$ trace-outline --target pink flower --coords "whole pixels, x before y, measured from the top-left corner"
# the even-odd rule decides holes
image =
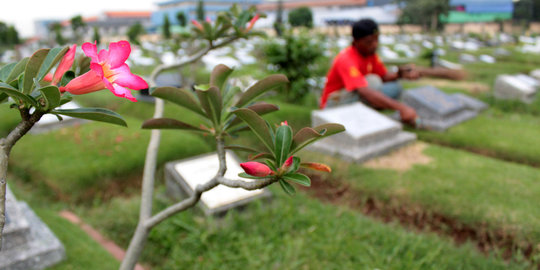
[[[246,28],[246,32],[249,32],[253,27],[256,21],[259,19],[260,15],[261,14],[256,14],[250,21],[248,24],[248,27]]]
[[[288,126],[288,122],[287,121],[283,121],[283,123],[282,121],[280,125],[283,126],[285,125]]]
[[[244,162],[246,163],[241,163],[240,165],[244,170],[247,174],[258,177],[264,177],[269,175],[273,173],[273,172],[267,165],[257,162]]]
[[[51,85],[57,85],[60,81],[65,72],[69,70],[71,67],[73,63],[75,56],[77,44],[73,44],[66,53],[62,59],[55,72],[54,75],[50,74],[50,73],[45,76],[43,80],[51,82]]]
[[[202,31],[203,30],[203,26],[196,20],[192,19],[191,21],[193,25]]]
[[[70,81],[62,90],[66,91],[72,94],[84,94],[108,88],[115,96],[127,98],[131,101],[136,102],[130,91],[124,87],[135,90],[139,90],[148,88],[148,84],[140,77],[131,73],[129,67],[125,62],[129,56],[131,50],[129,42],[125,41],[121,41],[114,43],[109,44],[109,51],[102,50],[97,54],[97,45],[90,43],[84,43],[82,46],[84,53],[91,58],[90,71]]]

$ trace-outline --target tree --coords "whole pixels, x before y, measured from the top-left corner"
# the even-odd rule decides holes
[[[311,9],[308,7],[300,7],[298,8],[293,10],[289,12],[288,17],[289,22],[293,27],[300,26],[304,26],[310,28],[314,27],[313,26],[313,15]]]
[[[199,0],[198,3],[196,11],[197,19],[197,20],[202,21],[206,20],[205,19],[205,15],[204,2],[203,0]]]
[[[17,31],[15,27],[11,25],[9,27],[6,23],[0,22],[0,45],[12,45],[19,44],[20,42],[19,36]]]
[[[144,28],[140,22],[137,22],[128,29],[127,34],[129,41],[135,44],[140,45],[140,43],[138,39],[139,36],[145,33],[145,29]]]
[[[281,36],[283,32],[283,0],[278,0],[277,5],[278,5],[277,10],[276,19],[273,25],[274,28],[276,32],[277,36]]]
[[[93,28],[93,39],[96,43],[97,44],[99,45],[101,41],[101,38],[99,33],[99,29],[95,26]]]
[[[66,43],[64,38],[62,35],[62,25],[59,23],[53,23],[51,26],[52,31],[55,33],[55,40],[58,45],[62,45]]]
[[[170,23],[167,13],[164,17],[164,20],[162,28],[163,32],[163,36],[165,39],[169,39],[171,38]]]
[[[186,27],[187,23],[187,19],[185,13],[183,11],[179,11],[176,15],[177,20],[179,25],[182,27]]]
[[[399,2],[405,7],[402,9],[402,13],[398,21],[398,24],[417,24],[421,25],[426,29],[430,29],[431,31],[435,31],[442,28],[442,24],[440,20],[440,16],[448,14],[449,8],[450,10],[449,0],[403,0]]]
[[[85,27],[86,25],[81,15],[79,15],[72,17],[70,20],[71,27],[73,31],[74,35],[74,38],[77,43],[80,38],[80,36],[79,31]]]

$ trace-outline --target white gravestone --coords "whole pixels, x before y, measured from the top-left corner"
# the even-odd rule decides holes
[[[465,102],[457,97],[445,93],[432,86],[426,86],[406,91],[403,95],[403,102],[416,110],[416,112],[420,119],[422,127],[433,130],[444,131],[450,127],[474,117],[478,114],[475,110],[470,110]]]
[[[85,122],[85,120],[77,118],[66,116],[62,116],[61,122],[56,115],[50,114],[45,114],[32,128],[29,133],[36,134],[43,133],[69,126],[79,123]],[[81,108],[76,102],[72,101],[59,107],[58,109],[76,109]]]
[[[382,155],[411,142],[416,140],[416,135],[412,133],[402,131],[402,125],[359,102],[312,112],[312,125],[316,126],[327,123],[338,123],[345,126],[346,131],[323,139],[311,145],[310,149],[331,154],[337,154],[348,160],[358,162],[362,162],[374,157]]]
[[[532,103],[535,98],[538,89],[537,85],[533,84],[528,80],[515,76],[509,75],[499,75],[496,79],[494,87],[494,96],[499,99],[517,99],[523,102],[528,103]]]
[[[532,70],[529,75],[535,79],[540,81],[540,69],[534,69],[536,70]]]
[[[43,269],[57,263],[65,258],[65,251],[63,245],[50,230],[29,207],[26,203],[17,201],[8,187],[6,199],[6,222],[3,233],[2,244],[2,250],[0,250],[0,270],[12,270]]]
[[[219,168],[218,154],[214,153],[183,160],[170,162],[166,164],[166,172],[167,192],[174,198],[181,199],[191,195],[197,186],[205,183],[212,179],[216,174]],[[221,185],[220,185],[202,194],[201,199],[199,204],[206,215],[210,215],[223,213],[230,209],[244,205],[255,199],[271,196],[268,190],[262,189],[250,191],[239,188],[232,188]],[[224,177],[232,180],[255,181],[255,180],[241,178],[237,175],[245,171],[240,167],[238,159],[230,152],[226,151],[227,170]]]

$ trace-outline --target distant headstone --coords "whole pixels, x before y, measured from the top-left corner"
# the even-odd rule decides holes
[[[312,120],[312,125],[316,126],[327,123],[338,123],[345,126],[346,131],[329,137],[316,142],[309,147],[310,149],[331,154],[336,154],[348,160],[358,162],[362,162],[374,157],[382,155],[411,142],[416,140],[416,135],[412,133],[402,131],[401,124],[358,102],[350,104],[321,110],[313,111],[311,116]]]
[[[403,95],[403,102],[415,109],[417,114],[419,117],[423,127],[434,130],[443,131],[450,127],[476,116],[476,112],[468,109],[466,105],[458,98],[445,93],[432,86],[426,86],[406,91]]]
[[[477,62],[477,60],[475,56],[470,54],[468,54],[462,53],[464,54],[460,54],[459,59],[460,63],[473,63]]]
[[[538,87],[525,80],[516,76],[508,75],[499,75],[496,79],[494,87],[494,96],[499,99],[516,99],[526,103],[532,103],[535,98]]]
[[[6,222],[3,233],[2,244],[2,250],[0,250],[0,270],[10,270],[43,269],[59,262],[65,258],[65,251],[63,246],[53,233],[49,229],[24,202],[17,202],[8,187],[6,199]]]
[[[483,54],[481,55],[480,55],[478,59],[482,62],[487,63],[488,63],[492,64],[496,62],[495,58],[492,56],[484,54]]]
[[[535,78],[535,79],[540,81],[540,69],[536,69],[532,71],[531,70],[530,75],[531,77]]]
[[[494,50],[493,54],[496,56],[509,56],[511,54],[510,51],[507,50],[503,48],[498,48]]]
[[[155,79],[156,87],[170,86],[173,87],[182,87],[182,78],[180,73],[178,72],[168,72],[164,73],[160,73]]]
[[[77,118],[73,118],[68,116],[62,116],[61,122],[55,115],[51,114],[45,114],[32,128],[29,133],[35,134],[44,133],[48,132],[65,127],[74,125],[75,124],[85,122],[85,120]],[[81,108],[76,102],[72,101],[59,107],[58,109],[76,109]]]
[[[450,69],[455,70],[462,70],[462,65],[455,63],[439,58],[438,58],[436,62],[434,64],[435,67],[441,67]]]
[[[482,111],[488,108],[487,104],[475,98],[469,96],[462,93],[458,93],[451,95],[461,101],[469,110],[472,110],[478,112]]]
[[[172,197],[176,199],[181,199],[192,195],[197,185],[206,183],[213,178],[218,171],[219,167],[218,155],[214,153],[183,160],[168,162],[166,165],[166,177],[167,193]],[[211,190],[202,194],[199,206],[200,206],[206,215],[211,215],[224,213],[230,209],[242,206],[256,199],[270,196],[270,193],[266,189],[250,191],[239,188],[232,188],[220,185]],[[225,177],[229,179],[239,179],[238,174],[245,171],[240,167],[238,159],[229,151],[226,152],[227,170]],[[240,179],[244,181],[254,181],[249,179]]]

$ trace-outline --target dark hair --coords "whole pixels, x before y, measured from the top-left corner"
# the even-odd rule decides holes
[[[352,35],[354,39],[355,40],[374,34],[378,32],[378,26],[376,22],[374,20],[370,19],[361,19],[353,24],[352,29]]]

